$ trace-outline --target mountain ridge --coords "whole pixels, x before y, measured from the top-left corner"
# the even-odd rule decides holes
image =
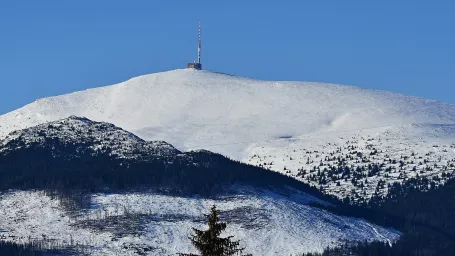
[[[90,148],[94,151],[102,151],[121,158],[127,158],[132,156],[135,151],[140,151],[157,156],[173,156],[182,153],[171,145],[163,141],[145,141],[133,134],[123,130],[111,124],[102,122],[94,122],[84,117],[78,117],[73,115],[67,118],[42,124],[24,129],[12,132],[1,141],[3,148],[0,149],[0,153],[5,153],[9,148],[8,146],[13,143],[22,145],[26,147],[38,144],[42,146],[46,146],[47,141],[57,139],[64,143],[71,144],[89,142],[93,144]]]
[[[225,90],[236,89],[240,86],[244,86],[248,93],[257,93],[248,88],[251,83],[253,86],[265,86],[265,89],[272,87],[287,89],[292,88],[305,87],[307,95],[314,89],[318,94],[324,90],[331,89],[331,91],[324,93],[340,93],[339,97],[344,96],[340,94],[346,92],[353,93],[364,92],[368,93],[371,98],[377,95],[383,95],[387,98],[388,97],[404,98],[414,104],[418,101],[423,106],[435,103],[441,107],[446,106],[455,110],[455,105],[412,96],[407,96],[400,94],[386,91],[369,89],[353,86],[311,82],[283,81],[273,81],[257,80],[220,74],[207,71],[198,71],[182,69],[139,76],[129,79],[124,82],[106,86],[93,88],[62,95],[58,96],[53,96],[46,98],[42,98],[19,109],[2,115],[3,120],[5,116],[14,115],[16,119],[20,120],[22,116],[20,112],[25,109],[35,107],[39,109],[41,104],[63,104],[67,106],[73,102],[68,102],[68,98],[74,97],[79,99],[84,96],[91,97],[98,93],[102,93],[107,92],[112,89],[141,90],[144,92],[148,89],[154,87],[165,90],[174,87],[178,88],[207,86],[201,79],[208,79],[224,81],[228,80],[229,84],[217,83],[213,83],[209,85],[210,87],[221,88],[226,92]],[[421,121],[421,123],[435,123],[433,124],[455,123],[455,118],[453,114],[445,119],[451,119],[438,122],[433,122]],[[331,123],[335,123],[344,117],[352,113],[348,112],[331,120]],[[157,80],[163,80],[163,76],[166,80],[171,80],[175,77],[176,82],[161,83]],[[43,118],[43,113],[36,113],[36,119]],[[126,127],[127,130],[137,130],[144,127],[136,127],[133,129]],[[3,135],[6,129],[2,127],[1,131]],[[112,98],[117,95],[108,95]],[[405,122],[408,123],[420,123],[418,122]],[[190,78],[196,78],[193,82]],[[57,113],[62,111],[55,109]],[[104,107],[108,110],[108,105]],[[86,115],[76,115],[80,117]],[[133,105],[137,102],[131,102]],[[312,100],[310,97],[306,99]],[[35,104],[39,106],[31,106]],[[67,117],[67,115],[60,118]]]
[[[99,255],[142,255],[148,253],[155,255],[166,255],[193,250],[187,238],[190,227],[201,226],[200,215],[213,204],[217,204],[230,224],[227,234],[234,234],[243,240],[249,250],[261,255],[297,254],[303,251],[321,251],[327,246],[332,246],[347,241],[381,241],[390,243],[400,237],[400,232],[392,228],[385,228],[358,218],[337,215],[314,205],[333,206],[329,197],[322,195],[318,190],[285,175],[236,162],[205,150],[182,153],[166,143],[147,142],[113,125],[72,116],[67,118],[13,132],[4,140],[0,142],[0,239],[19,243],[24,241],[40,243],[50,248],[67,249]],[[104,145],[104,149],[99,151],[99,145]],[[134,147],[135,143],[146,145]],[[150,143],[154,148],[145,147]]]
[[[145,139],[167,141],[181,151],[204,149],[224,155],[236,160],[288,174],[298,179],[319,187],[327,193],[335,194],[341,198],[356,195],[350,191],[355,190],[358,197],[369,198],[374,193],[382,179],[386,179],[388,174],[397,175],[390,182],[399,182],[415,176],[414,168],[423,175],[431,179],[436,176],[441,177],[445,165],[432,172],[425,171],[427,167],[441,157],[451,173],[450,161],[455,158],[453,147],[455,140],[455,105],[383,91],[323,83],[263,81],[189,69],[182,69],[136,77],[122,83],[39,100],[15,111],[0,116],[0,137],[4,137],[8,132],[67,117],[71,115],[85,116],[93,120],[112,123]],[[379,176],[367,182],[366,171],[359,175],[359,186],[349,178],[345,183],[327,167],[327,171],[318,163],[334,156],[344,159],[348,167],[368,168],[368,164],[386,164],[385,169],[379,172]],[[405,166],[391,163],[401,161],[412,151],[421,156]],[[311,177],[316,175],[319,166],[328,183],[322,184]],[[428,163],[418,164],[428,153],[432,156]],[[359,157],[374,154],[373,146],[381,157],[372,156],[365,159]],[[354,159],[350,154],[358,150],[359,159]],[[387,194],[387,185],[380,192]]]

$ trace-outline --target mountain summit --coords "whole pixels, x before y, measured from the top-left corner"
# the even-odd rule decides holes
[[[350,195],[354,188],[358,194],[369,197],[375,190],[387,171],[390,183],[416,176],[411,171],[415,167],[416,171],[425,170],[427,163],[418,164],[428,154],[432,155],[427,160],[434,166],[433,160],[442,159],[443,165],[450,169],[450,161],[455,158],[453,142],[455,138],[455,105],[383,91],[364,89],[357,87],[321,83],[261,81],[206,71],[183,69],[141,76],[115,85],[101,87],[59,96],[40,99],[15,111],[0,116],[0,138],[15,130],[25,128],[74,115],[111,123],[133,133],[146,140],[156,140],[169,142],[181,151],[196,149],[207,149],[244,162],[287,173],[341,197]],[[331,165],[322,166],[321,161],[325,163],[337,161],[353,167],[366,167],[370,164],[381,164],[387,161],[391,170],[382,169],[374,173],[374,179],[362,180],[369,177],[358,176],[360,187],[350,181],[352,177],[347,178],[329,175]],[[318,168],[321,173],[328,172],[323,182],[315,178]],[[412,158],[417,156],[407,165],[400,164],[404,157]],[[427,172],[419,175],[433,177],[436,172]]]
[[[317,83],[261,81],[243,78],[205,71],[197,71],[190,69],[183,69],[141,76],[115,85],[101,87],[59,96],[40,99],[17,110],[0,117],[0,134],[4,136],[11,131],[67,117],[72,115],[85,116],[93,120],[110,122],[136,134],[145,139],[161,139],[182,148],[210,147],[214,144],[250,143],[290,136],[296,137],[317,132],[338,132],[392,126],[415,124],[455,124],[455,106],[449,104],[382,91],[378,91],[349,86]],[[224,150],[218,146],[219,152],[228,155],[241,156],[241,150],[246,145],[237,145]]]

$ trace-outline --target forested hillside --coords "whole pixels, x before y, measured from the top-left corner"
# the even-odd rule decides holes
[[[380,242],[368,243],[348,243],[342,246],[328,249],[321,255],[327,256],[344,255],[355,255],[364,256],[388,255],[392,256],[407,255],[423,255],[428,256],[451,255],[455,254],[455,180],[451,179],[443,186],[435,187],[433,182],[428,180],[411,180],[402,184],[395,184],[391,189],[387,197],[375,197],[369,202],[354,206],[340,207],[344,213],[349,213],[355,215],[360,215],[372,221],[397,228],[404,233],[394,244]]]
[[[317,189],[283,174],[231,160],[221,155],[204,150],[183,152],[164,142],[145,141],[124,130],[107,123],[94,122],[85,118],[72,117],[17,131],[0,141],[0,226],[9,234],[1,239],[18,242],[29,241],[42,242],[50,248],[55,247],[105,255],[130,255],[134,252],[138,254],[167,255],[191,249],[187,238],[189,226],[200,225],[199,214],[215,203],[234,225],[226,232],[244,239],[251,251],[263,255],[275,255],[279,253],[294,254],[303,250],[320,251],[326,246],[340,243],[340,241],[395,241],[401,233],[395,229],[378,225],[360,218],[338,215],[322,209],[329,206],[341,212],[344,207],[338,199],[322,193]]]

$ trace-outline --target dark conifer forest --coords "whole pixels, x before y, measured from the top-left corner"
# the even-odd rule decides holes
[[[9,242],[1,241],[0,242],[0,255],[11,256],[44,256],[44,253],[34,246],[28,245],[21,245]]]
[[[335,208],[329,209],[341,214],[362,217],[379,224],[393,227],[403,232],[399,240],[392,244],[377,242],[370,243],[348,244],[338,247],[324,250],[323,256],[348,255],[370,256],[381,255],[423,255],[427,256],[454,255],[455,251],[455,180],[451,180],[443,186],[430,188],[430,190],[422,191],[423,187],[431,187],[430,182],[425,180],[410,180],[403,184],[395,184],[387,197],[375,197],[370,202],[357,205],[350,205],[345,203]],[[303,255],[320,255],[311,253]]]
[[[292,187],[316,196],[337,201],[331,196],[326,196],[316,189],[285,175],[231,160],[220,155],[206,151],[189,152],[173,156],[159,157],[148,157],[144,159],[124,159],[91,151],[86,145],[64,144],[56,140],[40,145],[25,147],[0,155],[0,189],[39,189],[53,191],[66,195],[70,194],[74,191],[101,192],[144,189],[152,188],[164,192],[185,195],[198,194],[204,196],[213,196],[223,192],[226,186],[235,185],[251,185],[260,188],[267,188]],[[76,157],[75,152],[79,152]]]

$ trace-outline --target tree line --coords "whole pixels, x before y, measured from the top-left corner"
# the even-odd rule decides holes
[[[365,202],[355,205],[347,200],[339,207],[327,209],[337,213],[360,217],[382,225],[396,228],[403,233],[401,237],[391,245],[382,242],[347,244],[325,250],[323,254],[303,254],[307,256],[316,255],[330,256],[335,255],[355,255],[364,256],[384,255],[388,256],[411,255],[434,256],[455,254],[455,180],[449,180],[445,185],[437,187],[428,179],[422,178],[420,179],[411,179],[401,184],[397,183],[392,186],[387,196],[375,196],[369,202]]]

